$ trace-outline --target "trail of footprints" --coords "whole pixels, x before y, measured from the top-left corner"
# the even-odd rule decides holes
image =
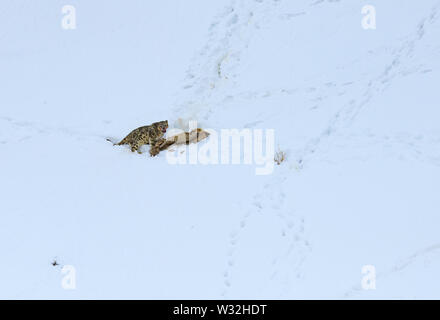
[[[408,268],[417,263],[423,263],[424,267],[429,267],[434,261],[438,261],[440,254],[440,243],[436,243],[432,245],[421,249],[417,251],[398,261],[388,269],[382,272],[377,273],[376,277],[376,281],[384,282],[387,279],[399,273],[404,271]],[[354,285],[345,293],[343,297],[351,299],[355,296],[360,296],[367,291],[363,290],[361,284],[358,283]]]
[[[259,214],[270,215],[280,221],[282,226],[279,235],[285,242],[283,249],[279,254],[275,254],[272,261],[272,270],[268,271],[267,277],[272,281],[281,282],[282,291],[280,294],[287,294],[291,286],[291,282],[302,277],[302,272],[301,267],[308,254],[311,250],[311,245],[307,239],[306,234],[306,225],[305,218],[286,208],[285,201],[286,196],[281,185],[282,183],[279,179],[275,179],[270,183],[266,184],[261,192],[253,196],[251,208],[247,210],[240,220],[238,225],[235,230],[230,233],[229,238],[229,247],[226,268],[223,274],[224,289],[222,295],[227,296],[234,284],[232,280],[235,265],[240,261],[240,257],[236,253],[240,240],[244,236],[244,232],[252,218]]]
[[[224,98],[217,89],[221,86],[232,86],[241,60],[241,53],[245,51],[252,37],[260,27],[260,23],[272,10],[278,4],[278,0],[254,0],[253,2],[240,0],[233,0],[215,19],[209,29],[208,40],[206,44],[194,58],[187,72],[183,87],[183,96],[179,95],[173,112],[184,117],[194,117],[200,120],[209,118],[215,105],[221,104]]]
[[[435,23],[439,17],[440,5],[436,5],[427,16],[422,19],[411,38],[403,43],[397,51],[389,64],[385,66],[382,72],[378,77],[370,79],[366,84],[366,87],[361,100],[352,100],[338,111],[334,115],[330,120],[328,126],[320,135],[315,138],[310,140],[304,147],[299,156],[297,161],[305,162],[313,156],[318,148],[331,137],[335,132],[341,128],[350,126],[355,120],[359,114],[377,93],[381,93],[389,87],[393,79],[405,74],[402,69],[405,59],[411,58],[418,42],[424,37],[427,26]]]

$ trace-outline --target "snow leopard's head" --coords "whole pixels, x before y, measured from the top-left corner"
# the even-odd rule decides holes
[[[168,127],[168,121],[166,120],[164,121],[155,122],[153,125],[158,129],[156,130],[160,131],[158,132],[165,133]]]

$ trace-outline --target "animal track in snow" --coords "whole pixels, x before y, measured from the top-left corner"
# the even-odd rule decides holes
[[[311,249],[311,245],[307,239],[306,230],[305,218],[296,214],[290,209],[286,208],[286,195],[283,191],[282,183],[286,179],[275,178],[264,186],[262,191],[254,195],[251,202],[251,206],[241,218],[236,229],[230,233],[229,240],[229,248],[226,269],[223,274],[224,280],[223,296],[227,296],[233,285],[231,278],[234,272],[237,248],[240,244],[240,239],[243,235],[244,231],[248,226],[250,221],[255,215],[262,214],[272,219],[276,219],[281,222],[281,227],[279,230],[279,235],[284,244],[281,252],[272,258],[272,269],[268,276],[271,281],[281,282],[283,288],[279,295],[287,294],[292,282],[302,277],[302,272],[301,267]]]
[[[382,72],[378,77],[369,80],[362,96],[364,97],[361,101],[352,100],[338,111],[334,114],[327,127],[320,135],[310,141],[305,145],[298,158],[303,162],[307,162],[308,159],[313,156],[318,148],[333,135],[334,132],[342,127],[346,127],[353,123],[359,114],[375,95],[384,91],[391,83],[391,81],[402,73],[399,69],[402,65],[404,60],[412,55],[417,42],[423,38],[428,23],[432,25],[437,19],[440,5],[434,6],[428,16],[422,19],[412,37],[401,45],[388,65],[385,66]]]
[[[250,4],[245,0],[234,0],[214,19],[209,28],[208,41],[195,57],[186,74],[185,82],[182,86],[184,89],[173,111],[181,118],[208,119],[211,113],[212,104],[220,104],[224,97],[222,95],[216,96],[219,87],[231,85],[236,77],[236,69],[240,66],[241,56],[246,49],[252,37],[260,27],[259,23],[272,12],[273,8],[277,6],[278,1],[256,1]]]
[[[440,256],[440,244],[437,243],[428,247],[419,250],[395,263],[393,266],[386,271],[382,272],[378,272],[376,275],[376,281],[381,281],[394,275],[399,272],[403,271],[407,268],[416,263],[422,259],[432,255]],[[361,286],[362,285],[358,284],[351,287],[344,295],[345,298],[352,298],[356,295],[360,295],[363,291]],[[429,262],[425,262],[425,266],[429,265]]]

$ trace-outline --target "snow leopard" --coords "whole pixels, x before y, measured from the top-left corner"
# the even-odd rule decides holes
[[[152,148],[163,143],[165,139],[163,137],[168,127],[168,120],[156,122],[150,125],[137,128],[132,131],[123,139],[118,143],[114,145],[130,145],[132,152],[136,151],[141,154],[140,148],[144,145],[149,144]],[[154,156],[153,155],[150,151],[150,155]]]

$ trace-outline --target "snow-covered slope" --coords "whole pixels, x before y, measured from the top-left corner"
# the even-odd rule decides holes
[[[61,29],[63,0],[42,5],[30,0],[4,1],[0,5],[0,176],[2,180],[0,187],[0,298],[402,298],[439,298],[440,239],[438,235],[440,199],[440,134],[437,86],[440,81],[440,0],[426,0],[415,5],[413,1],[236,0],[230,1],[137,1],[117,2],[76,0],[77,30]],[[164,152],[155,158],[131,153],[126,147],[113,147],[105,137],[121,138],[135,127],[166,119],[176,127],[193,118],[205,129],[275,129],[276,146],[287,153],[287,159],[269,175],[257,176],[253,165],[170,165]],[[361,25],[363,5],[376,7],[377,29],[365,31]],[[376,267],[376,290],[364,290],[361,285],[364,265]],[[76,290],[66,290],[61,286],[65,264],[76,269]],[[60,266],[50,265],[55,258]]]

